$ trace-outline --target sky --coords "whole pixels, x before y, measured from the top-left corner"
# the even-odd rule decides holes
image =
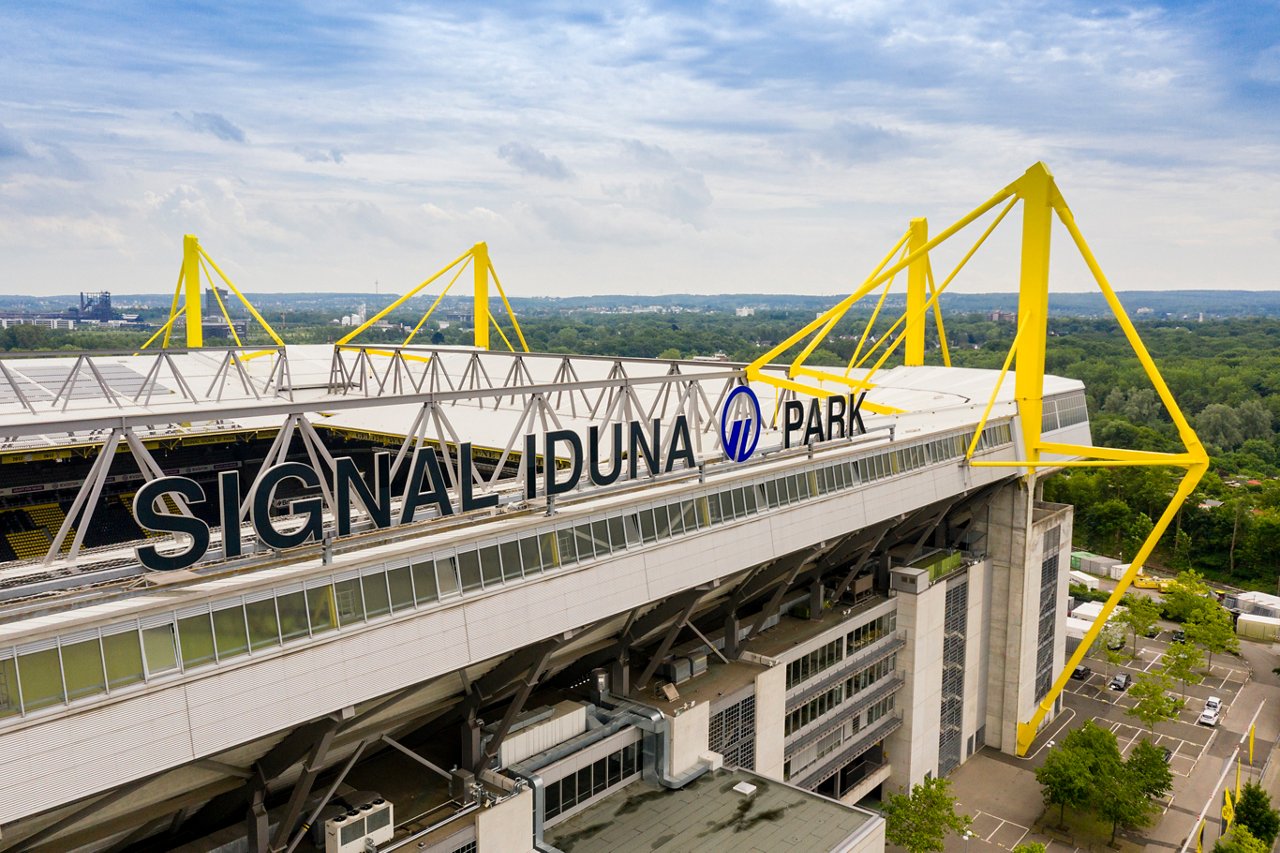
[[[547,296],[605,293],[849,293],[918,217],[936,233],[1043,159],[1114,287],[1122,290],[1275,289],[1280,277],[1280,4],[1251,2],[1101,4],[986,2],[904,4],[874,0],[798,0],[660,3],[269,3],[220,0],[211,3],[0,3],[0,293],[166,292],[176,284],[183,233],[192,233],[243,291],[404,292],[482,239],[510,295]],[[1018,221],[1011,215],[955,282],[971,293],[1017,290]],[[1054,235],[1051,289],[1078,292],[1093,285],[1061,228]],[[979,236],[972,228],[933,253],[940,279]]]

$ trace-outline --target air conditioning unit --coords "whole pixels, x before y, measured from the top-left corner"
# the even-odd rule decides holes
[[[370,843],[376,845],[390,841],[394,833],[393,807],[389,801],[379,798],[325,821],[325,853],[365,853]]]
[[[690,660],[684,657],[675,657],[663,662],[658,669],[659,674],[667,681],[673,684],[680,684],[692,677],[692,666]]]
[[[690,654],[686,657],[690,661],[691,667],[691,677],[700,675],[706,673],[708,668],[708,663],[707,652],[700,650]]]

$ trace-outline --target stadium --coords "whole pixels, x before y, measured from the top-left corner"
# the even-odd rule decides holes
[[[482,243],[441,272],[474,268],[476,346],[360,345],[354,332],[336,346],[202,347],[200,271],[221,273],[190,236],[168,329],[185,328],[187,347],[123,353],[31,354],[0,358],[0,768],[0,850],[465,850],[677,849],[883,850],[884,820],[868,803],[928,778],[948,774],[984,746],[1018,755],[1056,712],[1067,676],[1094,636],[1068,660],[1063,629],[1073,508],[1041,500],[1042,478],[1074,464],[1174,464],[1188,468],[1178,505],[1203,469],[1194,433],[1179,457],[1092,447],[1083,384],[1044,373],[1049,227],[1055,213],[1087,260],[1093,259],[1048,171],[1040,164],[932,240],[919,219],[852,295],[752,364],[527,353],[514,315],[508,352],[489,348],[489,282],[497,280]],[[939,313],[934,313],[943,364],[926,364],[926,322],[955,272],[935,288],[928,252],[981,217],[997,213],[974,250],[1017,203],[1022,205],[1019,329],[1003,371],[950,367]],[[873,363],[838,371],[807,366],[805,359],[858,299],[891,281],[905,271],[908,308]],[[1180,428],[1186,425],[1152,365],[1148,371]],[[1167,512],[1132,565],[1135,573],[1171,515]],[[1115,317],[1150,364],[1122,310]]]

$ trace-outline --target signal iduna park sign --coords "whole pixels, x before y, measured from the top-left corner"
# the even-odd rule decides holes
[[[641,477],[641,462],[648,477],[698,465],[687,419],[682,415],[675,417],[665,441],[662,420],[612,425],[609,437],[615,451],[605,465],[600,426],[591,426],[585,445],[579,433],[569,430],[547,431],[542,437],[544,463],[541,479],[535,463],[539,437],[529,433],[524,440],[524,498],[551,497],[578,489],[585,476],[590,486],[608,486],[622,478],[624,460],[628,479]],[[434,507],[440,517],[498,506],[499,495],[475,493],[471,442],[458,445],[459,479],[456,496],[451,494],[433,448],[421,447],[414,452],[398,513],[393,516],[389,452],[374,453],[371,477],[364,476],[350,457],[335,458],[331,482],[337,536],[350,535],[355,501],[378,529],[409,523],[422,507]],[[183,476],[163,476],[145,483],[132,501],[135,519],[144,530],[181,535],[190,541],[175,553],[161,553],[154,544],[140,545],[135,550],[140,563],[149,570],[169,571],[187,568],[203,560],[212,542],[209,524],[197,517],[165,511],[163,498],[180,497],[192,506],[211,499],[199,481]],[[319,491],[322,477],[316,469],[302,462],[288,461],[269,466],[257,479],[248,497],[248,517],[256,539],[271,549],[283,550],[323,539],[325,499],[317,494],[289,501],[286,515],[303,519],[282,531],[272,510],[278,488],[287,483]],[[787,448],[865,433],[859,410],[862,400],[851,395],[806,403],[794,399],[784,404],[783,446]],[[721,443],[729,460],[743,463],[754,453],[764,428],[758,399],[748,386],[739,386],[727,397],[720,419]],[[224,558],[235,558],[244,554],[241,507],[245,504],[238,470],[218,474],[216,495]],[[552,460],[565,456],[569,463],[561,468]]]

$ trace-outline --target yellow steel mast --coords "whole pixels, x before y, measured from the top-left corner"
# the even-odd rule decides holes
[[[930,240],[924,220],[917,219],[866,281],[847,297],[748,366],[748,378],[797,393],[826,397],[835,393],[828,384],[869,391],[864,408],[873,412],[898,411],[875,403],[874,375],[897,348],[905,343],[904,362],[910,367],[924,364],[924,323],[929,310],[938,311],[938,298],[1017,203],[1023,203],[1017,332],[966,456],[973,467],[1007,467],[1021,469],[1032,487],[1043,469],[1110,466],[1171,466],[1186,471],[1171,499],[1087,634],[1030,718],[1017,726],[1017,752],[1024,755],[1077,665],[1081,662],[1115,607],[1208,467],[1208,456],[1174,398],[1079,229],[1047,166],[1037,162],[1015,181]],[[1170,453],[1065,444],[1043,440],[1042,425],[1051,232],[1054,216],[1063,224],[1177,429],[1185,452]],[[908,269],[907,310],[867,353],[861,352],[884,301],[883,294],[844,375],[809,367],[803,362],[857,301],[882,285],[889,286],[897,272]],[[996,402],[1002,382],[1012,366],[1015,373],[1015,396],[1023,440],[1022,459],[1010,461],[974,460],[977,439]],[[927,253],[1002,204],[997,216],[938,287],[934,289]],[[803,348],[789,365],[786,377],[766,368],[772,361],[803,342]],[[884,351],[861,377],[850,373],[866,362],[883,343]],[[944,362],[950,364],[940,314],[936,314]],[[1073,458],[1044,461],[1043,454]],[[902,258],[891,264],[892,257],[905,245]],[[905,330],[894,340],[893,335],[901,326]]]

